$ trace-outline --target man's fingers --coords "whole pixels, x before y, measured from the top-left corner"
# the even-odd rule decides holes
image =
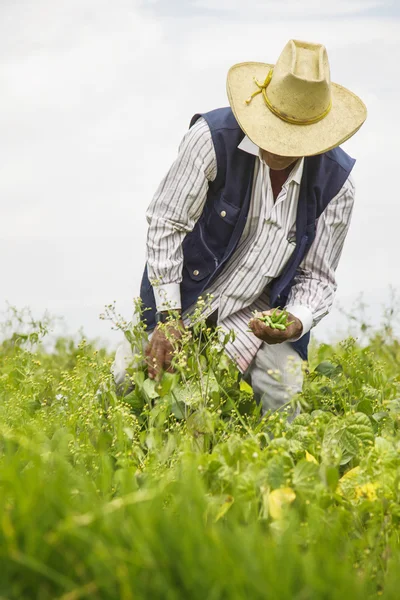
[[[164,369],[173,372],[172,368],[172,364],[174,353],[174,349],[182,336],[183,329],[183,323],[178,322],[176,326],[170,326],[165,330],[162,328],[156,328],[149,344],[145,351],[147,366],[148,364],[148,374],[151,379],[159,379]]]
[[[166,352],[164,362],[164,368],[169,372],[173,372],[173,370],[171,370],[172,361],[174,356],[174,354],[172,350]]]
[[[148,374],[151,379],[156,379],[161,371],[163,365],[165,352],[161,344],[153,344],[147,356]]]
[[[286,340],[290,338],[290,331],[286,330],[284,331],[272,328],[268,326],[264,323],[258,319],[252,319],[249,324],[250,328],[253,332],[255,336],[269,344],[274,344],[281,343]]]
[[[299,338],[303,330],[301,321],[288,312],[288,321],[294,321],[283,329],[275,328],[268,325],[258,318],[251,319],[249,323],[249,327],[256,337],[269,344],[278,344],[290,340]],[[264,311],[264,314],[271,314],[272,311]],[[278,316],[283,312],[281,311],[274,313]]]
[[[268,335],[275,330],[273,330],[261,321],[259,319],[255,319],[253,323],[253,327],[252,328],[255,335],[259,337],[264,336],[268,336]]]
[[[158,379],[161,374],[164,364],[165,351],[162,345],[156,347],[155,352],[149,357],[150,359],[149,368],[148,366],[149,377],[152,379]]]
[[[155,354],[151,353],[149,353],[147,362],[148,368],[148,375],[150,379],[154,379],[156,376],[156,366],[155,362],[156,358],[155,359]]]
[[[160,340],[158,343],[154,344],[147,358],[148,368],[148,374],[151,379],[158,379],[162,373],[163,370],[167,370],[168,372],[173,373],[172,363],[174,355],[171,345],[164,340]]]
[[[265,324],[261,321],[259,319],[255,318],[256,319],[252,319],[249,323],[249,326],[256,335],[260,333],[266,328]]]
[[[165,370],[169,373],[174,373],[175,371],[172,365],[173,355],[173,353],[170,353],[166,354],[164,366]]]
[[[152,364],[153,354],[153,347],[154,345],[151,340],[145,350],[146,363],[148,367],[148,371],[149,377],[153,378],[153,368]]]
[[[152,340],[150,340],[150,341],[145,349],[145,356],[147,357],[151,354],[152,350]]]

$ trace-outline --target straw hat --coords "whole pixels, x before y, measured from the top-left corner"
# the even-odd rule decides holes
[[[330,81],[330,71],[327,53],[323,45],[290,40],[283,50],[275,66],[271,64],[250,62],[236,64],[229,70],[227,80],[227,91],[231,107],[238,123],[247,136],[259,147],[277,155],[298,157],[319,154],[335,147],[351,137],[362,125],[367,115],[366,107],[360,98],[347,89]]]

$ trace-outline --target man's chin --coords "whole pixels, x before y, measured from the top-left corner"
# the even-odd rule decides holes
[[[263,157],[264,161],[270,169],[278,171],[284,170],[293,165],[298,159],[298,157],[278,157],[266,151],[263,151]]]
[[[279,171],[284,170],[293,165],[295,163],[288,163],[290,164],[276,165],[268,165],[271,170]]]

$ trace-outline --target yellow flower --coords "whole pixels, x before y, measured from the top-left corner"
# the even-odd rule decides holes
[[[371,482],[355,487],[355,497],[359,499],[366,499],[370,501],[375,501],[377,498],[376,490],[378,486],[376,483],[369,483]]]

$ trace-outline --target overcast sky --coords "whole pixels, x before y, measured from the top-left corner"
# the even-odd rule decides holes
[[[370,114],[361,131],[343,146],[358,161],[354,171],[357,189],[356,208],[338,272],[338,304],[349,307],[361,291],[378,315],[389,285],[400,288],[399,249],[400,198],[397,190],[399,123],[400,8],[397,0],[337,0],[323,3],[318,0],[105,0],[0,0],[0,308],[8,302],[19,307],[30,305],[37,316],[45,310],[64,317],[71,334],[82,326],[87,334],[116,342],[115,334],[98,317],[104,305],[114,300],[125,317],[130,317],[133,296],[137,295],[144,262],[146,228],[145,211],[160,180],[174,158],[192,114],[227,105],[225,85],[227,71],[232,64],[248,60],[274,62],[289,38],[325,43],[330,60],[332,80],[350,88],[364,100]],[[327,338],[341,322],[337,308],[316,330],[319,338]]]

